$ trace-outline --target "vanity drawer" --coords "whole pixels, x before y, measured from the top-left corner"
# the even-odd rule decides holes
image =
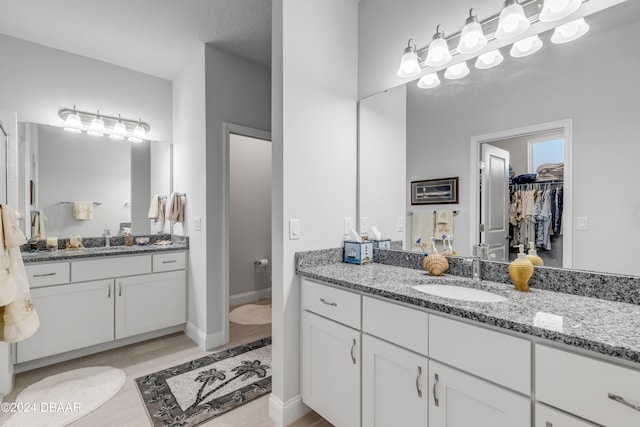
[[[531,394],[531,345],[530,341],[461,322],[430,314],[429,323],[429,357],[524,394]]]
[[[596,425],[567,414],[539,403],[536,403],[535,408],[535,427],[596,427]]]
[[[109,278],[151,273],[151,255],[144,255],[140,256],[136,256],[118,257],[79,261],[71,261],[71,278],[72,282],[88,281]]]
[[[46,286],[62,284],[70,282],[70,269],[69,262],[56,262],[58,263],[29,264],[25,266],[25,268],[30,288],[34,288]]]
[[[303,279],[302,282],[302,308],[346,325],[359,330],[361,327],[361,299],[360,295],[347,291],[320,284]]]
[[[537,400],[592,421],[608,426],[635,427],[640,425],[640,372],[632,369],[568,352],[541,345],[536,345],[536,364],[535,375]],[[614,395],[635,406],[636,410],[620,401],[613,400]]]
[[[429,330],[428,313],[395,304],[364,296],[362,304],[363,317],[363,331],[368,334],[378,337],[426,356],[428,355],[428,336]]]
[[[185,269],[185,264],[186,256],[185,252],[168,252],[170,253],[156,254],[153,255],[153,272],[160,272]]]

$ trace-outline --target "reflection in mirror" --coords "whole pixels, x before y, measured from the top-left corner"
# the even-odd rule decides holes
[[[86,134],[70,134],[57,127],[30,123],[20,123],[19,128],[24,149],[24,173],[20,173],[22,189],[20,205],[29,213],[21,223],[27,236],[42,239],[47,236],[66,238],[72,234],[88,237],[100,237],[108,229],[111,235],[122,235],[124,227],[129,227],[134,234],[169,232],[169,224],[155,224],[146,217],[152,194],[170,194],[170,144],[145,141],[138,143],[93,137]],[[82,215],[74,211],[74,202],[87,202],[93,212]]]
[[[524,58],[505,57],[503,64],[489,70],[472,69],[471,74],[462,80],[445,81],[437,88],[425,90],[417,88],[415,82],[407,83],[406,120],[406,177],[399,191],[406,191],[410,182],[454,176],[459,176],[460,203],[453,208],[461,211],[454,219],[454,248],[461,256],[470,256],[472,245],[479,242],[479,177],[475,175],[482,140],[478,136],[497,134],[509,130],[531,128],[542,124],[571,121],[572,150],[563,161],[572,164],[572,173],[565,167],[565,181],[571,179],[571,187],[564,183],[565,212],[563,218],[563,249],[571,255],[562,263],[575,269],[640,276],[640,264],[629,262],[629,255],[637,252],[636,243],[640,234],[640,201],[634,188],[640,146],[637,142],[637,113],[640,109],[640,81],[635,74],[640,67],[640,57],[634,54],[640,31],[640,2],[626,1],[589,17],[591,31],[577,41],[564,45],[550,43],[551,33],[540,34],[545,46],[534,55]],[[410,194],[405,203],[405,248],[410,249],[412,215],[428,208],[410,205]],[[428,206],[436,210],[446,206]],[[384,199],[385,195],[378,192],[377,197]],[[368,150],[361,145],[361,152]]]

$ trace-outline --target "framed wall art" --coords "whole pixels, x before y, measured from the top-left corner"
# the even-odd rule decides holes
[[[458,177],[434,179],[429,180],[415,181],[411,181],[411,205],[436,204],[455,204],[459,203],[458,198]]]

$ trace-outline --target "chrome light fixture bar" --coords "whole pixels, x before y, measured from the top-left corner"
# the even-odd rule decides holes
[[[79,133],[85,130],[89,135],[98,136],[102,136],[107,133],[111,139],[121,140],[127,137],[132,142],[141,142],[150,130],[149,124],[140,120],[133,120],[119,117],[103,115],[100,112],[94,113],[76,110],[75,105],[73,109],[63,108],[58,111],[58,115],[64,122],[64,130],[73,133]]]

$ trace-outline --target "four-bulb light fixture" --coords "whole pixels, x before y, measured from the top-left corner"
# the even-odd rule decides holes
[[[99,110],[95,113],[79,111],[75,107],[72,109],[63,109],[59,110],[58,115],[64,122],[64,130],[71,133],[80,133],[85,130],[88,135],[95,136],[103,136],[108,133],[109,138],[116,140],[122,140],[126,138],[131,142],[141,142],[147,138],[147,134],[150,130],[150,126],[144,122],[121,118],[119,114],[117,117],[102,115]]]
[[[410,39],[402,57],[397,75],[406,78],[417,77],[421,72],[423,67],[439,67],[448,64],[455,54],[473,54],[482,51],[491,39],[506,40],[515,40],[510,51],[511,57],[518,58],[530,55],[540,50],[543,44],[538,35],[517,39],[516,38],[528,30],[533,21],[554,22],[572,15],[582,4],[583,0],[532,0],[525,2],[525,6],[536,6],[543,2],[539,14],[527,18],[524,7],[515,0],[506,0],[500,14],[487,20],[482,23],[478,22],[475,10],[471,9],[462,31],[452,38],[460,38],[454,54],[450,51],[443,27],[439,24],[428,47],[426,57],[422,66],[415,42]],[[550,40],[557,45],[575,40],[583,35],[590,29],[583,17],[556,27]],[[498,48],[477,56],[475,64],[476,69],[488,69],[499,65],[505,59]],[[470,73],[465,60],[447,68],[443,76],[448,79],[459,79]],[[433,72],[421,77],[417,83],[418,87],[426,89],[438,86],[440,82],[437,72]],[[483,27],[495,29],[493,33],[486,35]]]

